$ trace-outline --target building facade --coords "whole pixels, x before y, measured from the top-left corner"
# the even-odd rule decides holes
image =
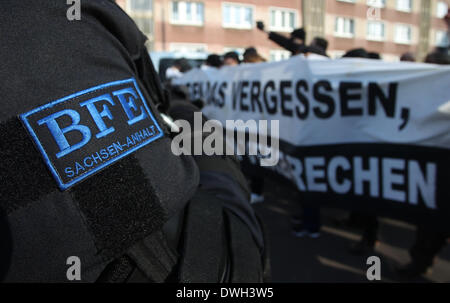
[[[397,60],[404,52],[413,52],[420,61],[426,54],[436,46],[442,46],[448,43],[447,36],[447,26],[443,19],[447,12],[448,1],[422,0],[338,0],[334,1],[328,0],[326,4],[325,15],[325,37],[330,41],[330,56],[335,57],[341,56],[347,49],[362,47],[370,51],[380,53],[385,60]]]
[[[413,52],[420,60],[434,47],[448,45],[447,26],[443,19],[447,11],[450,0],[225,0],[115,0],[132,17],[149,39],[149,49],[155,51],[202,51],[221,54],[227,51],[235,50],[241,53],[246,47],[253,46],[257,48],[261,55],[269,60],[279,60],[289,57],[289,53],[267,39],[267,35],[256,29],[255,23],[259,20],[264,21],[267,29],[288,35],[294,28],[302,27],[306,29],[308,42],[315,36],[325,37],[329,42],[328,54],[332,57],[339,57],[349,49],[362,47],[370,51],[380,53],[385,60],[396,61],[404,52]]]

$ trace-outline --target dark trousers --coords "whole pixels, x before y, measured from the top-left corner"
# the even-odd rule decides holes
[[[375,243],[377,239],[378,228],[379,224],[376,216],[364,215],[360,214],[360,218],[364,223],[364,227],[362,236],[369,244],[373,246]]]
[[[304,206],[303,209],[303,220],[304,228],[310,232],[318,232],[320,229],[321,224],[320,215],[320,208],[318,207]]]
[[[252,177],[251,180],[250,184],[251,192],[256,194],[261,195],[263,194],[264,186],[264,178],[260,177]]]
[[[413,246],[410,250],[410,254],[412,261],[418,265],[426,268],[432,265],[433,259],[444,246],[446,242],[447,237],[449,237],[449,233],[434,230],[425,225],[417,225],[416,236],[415,242]]]
[[[361,240],[366,241],[369,245],[373,246],[375,243],[378,237],[377,238],[379,224],[376,216],[366,214],[357,212],[351,212],[348,221],[350,225],[358,227],[362,229],[363,231]]]

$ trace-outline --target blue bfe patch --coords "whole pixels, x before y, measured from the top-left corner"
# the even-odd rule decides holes
[[[163,132],[154,117],[135,80],[131,79],[108,83],[85,90],[52,102],[19,115],[41,153],[45,161],[56,180],[60,189],[64,190],[140,148],[163,136]]]

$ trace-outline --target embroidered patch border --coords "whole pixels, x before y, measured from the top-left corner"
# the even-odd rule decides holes
[[[143,96],[134,78],[99,85],[67,96],[31,110],[18,116],[29,133],[61,190],[65,190],[124,157],[160,138],[164,135],[147,102]],[[62,128],[61,124],[69,124],[68,126]]]

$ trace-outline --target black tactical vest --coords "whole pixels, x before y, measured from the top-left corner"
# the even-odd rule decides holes
[[[198,168],[191,157],[175,157],[170,150],[170,138],[155,106],[158,95],[149,78],[151,63],[144,45],[145,39],[128,16],[111,1],[82,1],[81,21],[69,21],[66,16],[68,6],[65,1],[20,1],[9,0],[0,2],[0,54],[3,59],[0,70],[0,94],[2,98],[0,117],[0,176],[1,180],[0,199],[2,237],[0,267],[6,275],[5,281],[66,281],[67,258],[74,255],[82,261],[82,281],[95,281],[111,261],[119,257],[136,243],[161,229],[166,222],[183,208],[196,191],[199,180]]]
[[[268,266],[260,224],[248,203],[245,181],[231,158],[176,156],[172,153],[170,134],[159,113],[167,108],[166,101],[144,44],[146,39],[133,22],[114,2],[106,0],[82,0],[81,20],[68,21],[66,0],[1,0],[0,5],[0,55],[3,60],[0,70],[0,95],[2,99],[0,115],[0,279],[10,282],[67,282],[71,256],[81,262],[81,282],[103,281],[114,282],[152,281],[215,282],[224,281],[257,282],[263,280],[263,268]],[[181,106],[182,116],[190,116],[193,112],[190,106]]]

